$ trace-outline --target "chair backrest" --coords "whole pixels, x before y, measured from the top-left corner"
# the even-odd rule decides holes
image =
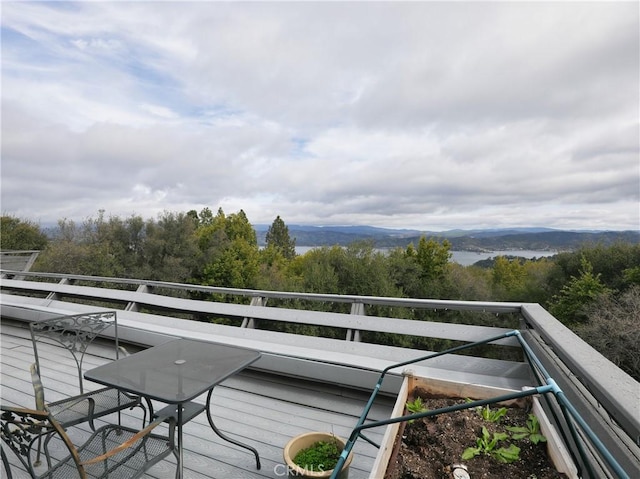
[[[80,393],[84,393],[83,380],[83,360],[88,347],[103,331],[110,327],[114,327],[115,354],[116,360],[119,356],[120,350],[118,341],[117,316],[115,311],[110,311],[63,316],[30,323],[30,327],[37,373],[42,378],[37,343],[41,342],[61,346],[71,353],[76,364],[77,369]]]
[[[61,457],[71,455],[77,468],[77,477],[83,479],[87,477],[80,460],[77,450],[64,430],[60,425],[48,412],[5,406],[0,406],[1,411],[0,420],[0,435],[2,440],[18,457],[32,478],[37,479],[39,476],[35,470],[38,447],[34,444],[52,434],[57,434],[64,444],[68,452]]]

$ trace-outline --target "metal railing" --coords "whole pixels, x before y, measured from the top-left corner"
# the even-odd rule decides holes
[[[226,288],[143,280],[0,270],[3,280],[0,286],[2,293],[41,297],[51,301],[65,301],[109,302],[110,307],[119,303],[124,311],[158,307],[167,315],[194,314],[229,316],[242,320],[239,327],[250,328],[257,322],[277,321],[283,323],[341,327],[347,329],[346,341],[358,341],[364,332],[407,333],[425,337],[452,339],[470,343],[490,335],[480,326],[450,324],[377,317],[373,320],[364,315],[364,306],[380,306],[421,310],[481,312],[495,314],[514,313],[519,319],[521,333],[544,368],[548,370],[580,415],[619,464],[634,477],[640,477],[640,384],[615,366],[537,304],[441,300],[321,294]],[[299,300],[303,304],[326,303],[351,304],[351,314],[336,313],[265,306],[273,299]],[[246,304],[233,304],[170,296],[182,292],[211,296],[222,295],[243,298]],[[570,436],[570,425],[561,422],[557,425]],[[602,464],[602,472],[616,478],[606,464]],[[501,334],[506,328],[494,327],[495,334]],[[505,345],[518,346],[507,341],[515,338],[507,338]]]

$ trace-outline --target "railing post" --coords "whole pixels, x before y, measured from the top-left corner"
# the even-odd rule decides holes
[[[360,315],[365,316],[365,310],[363,302],[353,302],[351,305],[351,309],[350,314],[355,315]],[[348,329],[347,331],[346,340],[349,341],[360,342],[360,330],[354,329]]]
[[[266,306],[267,298],[260,296],[255,296],[251,299],[250,306]],[[245,317],[242,322],[241,326],[242,328],[255,329],[256,323],[255,318],[249,318]]]
[[[124,309],[126,311],[138,312],[140,309],[138,303],[134,301],[130,302],[129,301]],[[137,287],[136,292],[139,293],[152,293],[153,287],[153,286],[142,284]]]
[[[59,294],[55,292],[50,292],[46,297],[46,299],[50,301],[59,300],[60,298]],[[61,278],[58,284],[64,285],[69,284],[73,284],[73,281],[68,278]]]

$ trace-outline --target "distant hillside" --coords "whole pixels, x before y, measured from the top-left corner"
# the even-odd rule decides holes
[[[568,231],[543,228],[492,229],[484,230],[453,230],[441,232],[424,232],[406,229],[389,229],[366,226],[312,226],[288,225],[290,237],[296,238],[296,246],[329,246],[338,245],[345,246],[357,241],[371,241],[375,247],[404,247],[411,243],[417,244],[421,236],[442,240],[447,239],[452,245],[452,250],[482,251],[515,250],[521,249],[542,251],[547,250],[560,251],[573,250],[584,244],[602,244],[607,245],[617,242],[640,243],[640,231]],[[256,225],[255,228],[260,246],[264,244],[268,225]]]
[[[640,232],[629,231],[619,232],[584,232],[562,231],[547,231],[536,233],[511,233],[503,235],[498,234],[493,236],[467,236],[449,239],[454,250],[475,250],[479,251],[490,250],[515,250],[522,249],[543,251],[548,250],[562,251],[573,250],[585,244],[598,244],[609,245],[617,242],[634,243],[640,243]]]
[[[417,230],[380,228],[368,226],[319,226],[297,225],[288,225],[289,236],[296,239],[296,246],[327,246],[340,245],[345,246],[356,241],[368,240],[373,241],[376,246],[389,246],[385,243],[392,242],[395,247],[397,240],[399,245],[408,244],[412,241],[407,239],[420,237],[421,232]],[[254,225],[257,235],[259,244],[264,245],[266,233],[270,225]]]

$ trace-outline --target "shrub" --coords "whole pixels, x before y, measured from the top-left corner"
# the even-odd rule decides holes
[[[576,333],[611,361],[634,378],[640,381],[640,332],[640,286],[634,286],[617,297],[612,294],[606,295],[590,305],[586,310],[587,321],[576,328]]]

